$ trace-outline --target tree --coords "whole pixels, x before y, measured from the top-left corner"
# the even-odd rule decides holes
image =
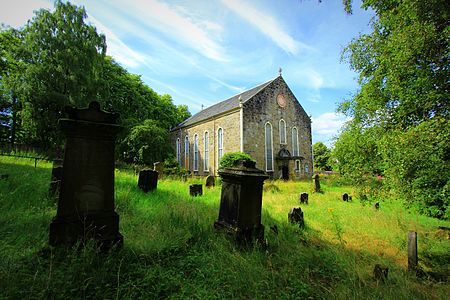
[[[353,118],[352,125],[344,129],[336,143],[336,155],[341,155],[339,163],[341,169],[346,171],[352,164],[361,173],[375,171],[369,166],[373,164],[386,175],[386,185],[408,204],[419,208],[422,213],[443,218],[450,218],[448,198],[448,189],[450,180],[448,143],[437,142],[440,138],[448,141],[450,128],[450,103],[449,99],[450,83],[449,39],[450,33],[450,11],[447,1],[443,0],[422,1],[418,0],[395,0],[389,1],[365,0],[362,7],[373,9],[377,15],[372,22],[373,32],[354,39],[344,51],[343,57],[359,75],[360,91],[351,99],[342,103],[338,109]],[[354,148],[370,146],[366,152]],[[348,160],[343,158],[346,152]]]
[[[330,160],[331,152],[324,143],[320,142],[316,142],[313,146],[314,167],[317,169],[325,171],[331,171],[331,165]]]

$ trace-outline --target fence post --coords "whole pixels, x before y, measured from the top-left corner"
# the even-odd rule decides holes
[[[409,272],[413,272],[417,271],[418,260],[417,243],[417,233],[415,232],[412,231],[408,232],[408,270]]]

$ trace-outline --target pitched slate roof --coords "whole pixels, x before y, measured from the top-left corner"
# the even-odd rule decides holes
[[[241,97],[242,102],[244,103],[249,100],[256,95],[270,84],[280,76],[277,77],[259,85],[241,93],[233,96],[225,100],[200,111],[175,127],[171,131],[187,126],[206,120],[219,114],[239,107],[239,98]]]

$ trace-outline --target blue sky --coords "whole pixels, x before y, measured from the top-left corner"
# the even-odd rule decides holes
[[[233,95],[276,77],[281,66],[284,78],[308,114],[312,116],[313,142],[321,141],[329,145],[345,120],[344,116],[335,114],[336,104],[357,92],[356,74],[350,70],[348,64],[340,62],[341,51],[354,37],[370,31],[369,22],[374,13],[359,9],[360,1],[354,1],[354,15],[345,15],[341,0],[325,0],[320,3],[316,0],[183,0],[164,1],[160,0],[131,0],[127,1],[111,0],[77,0],[71,2],[86,7],[89,22],[107,36],[107,54],[112,56],[131,73],[140,74],[143,81],[160,94],[171,94],[175,104],[186,104],[193,115],[203,107],[208,107]],[[53,7],[53,1],[37,0],[1,0],[0,22],[15,27],[22,26],[33,14],[33,10]]]

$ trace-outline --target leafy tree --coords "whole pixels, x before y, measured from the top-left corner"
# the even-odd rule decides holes
[[[331,162],[330,164],[331,156],[331,152],[324,143],[320,142],[316,142],[313,146],[314,166],[316,168],[320,170],[329,171],[331,171]]]
[[[450,11],[447,1],[441,0],[422,1],[418,0],[393,0],[389,1],[365,0],[362,7],[375,11],[376,15],[372,22],[373,32],[354,39],[344,51],[343,58],[349,62],[351,67],[359,74],[360,91],[351,99],[342,103],[338,109],[353,118],[352,125],[343,131],[336,143],[335,155],[340,156],[339,168],[345,172],[355,167],[361,173],[373,172],[372,164],[386,173],[386,185],[396,192],[398,197],[411,204],[411,202],[423,212],[436,217],[449,217],[447,196],[450,177],[448,170],[449,159],[447,143],[436,142],[436,139],[448,138],[450,123],[450,103],[449,99],[450,81],[449,45],[450,27]],[[367,141],[370,146],[367,151],[355,149],[355,147],[365,147]],[[347,150],[347,159],[343,158]]]

